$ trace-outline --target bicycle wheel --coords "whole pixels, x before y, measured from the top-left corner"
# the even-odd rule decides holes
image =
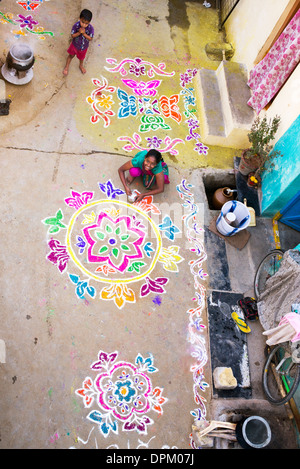
[[[255,275],[254,284],[254,291],[257,300],[259,296],[264,290],[265,288],[266,281],[277,272],[281,264],[284,252],[280,249],[276,249],[269,252],[260,263],[258,267]]]
[[[277,405],[282,405],[288,402],[294,394],[300,382],[300,366],[298,363],[294,363],[291,357],[289,343],[286,343],[275,345],[268,356],[264,366],[262,379],[263,389],[267,399],[271,403]]]

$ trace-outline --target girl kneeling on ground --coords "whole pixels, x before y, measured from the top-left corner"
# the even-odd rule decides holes
[[[138,195],[134,202],[141,201],[143,197],[160,193],[164,191],[164,185],[170,183],[168,175],[168,167],[163,160],[160,152],[154,149],[150,149],[149,151],[146,150],[138,152],[132,159],[124,164],[118,169],[119,175],[127,195],[129,197],[132,193],[130,186],[135,177],[142,176],[143,184],[148,190],[146,193]],[[125,179],[125,172],[129,170],[129,174]]]

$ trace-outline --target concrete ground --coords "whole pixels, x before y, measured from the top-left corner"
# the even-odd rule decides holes
[[[215,212],[209,209],[203,179],[206,173],[226,175],[232,172],[236,150],[211,147],[206,151],[188,119],[195,118],[194,105],[172,109],[173,114],[164,114],[164,123],[170,128],[156,127],[151,120],[140,121],[141,107],[147,104],[140,94],[139,108],[135,115],[127,103],[133,92],[122,80],[156,80],[159,96],[184,95],[188,87],[182,85],[182,74],[189,80],[192,70],[198,67],[217,68],[218,63],[208,59],[204,51],[205,43],[222,39],[213,1],[208,9],[202,1],[180,2],[174,0],[128,1],[92,2],[47,0],[32,11],[26,11],[17,3],[1,0],[1,57],[3,64],[10,49],[17,41],[30,44],[35,54],[34,77],[30,83],[20,86],[6,83],[6,97],[11,99],[9,115],[0,117],[2,186],[1,248],[1,319],[0,338],[6,343],[6,359],[0,366],[1,415],[0,448],[38,448],[42,449],[89,448],[190,448],[191,426],[199,409],[205,419],[217,419],[229,410],[250,408],[256,412],[269,408],[262,395],[260,384],[263,348],[260,326],[257,322],[248,338],[252,393],[251,400],[215,399],[212,394],[207,312],[205,307],[201,308],[199,333],[190,328],[190,310],[196,310],[201,298],[192,268],[199,245],[208,257],[199,266],[210,275],[199,282],[208,292],[212,289],[248,293],[252,287],[255,268],[262,256],[273,244],[271,221],[259,219],[247,245],[241,252],[213,237],[205,240],[203,231],[188,231],[185,221],[190,213],[191,201],[195,203],[195,221],[206,230]],[[77,251],[67,257],[64,249],[55,251],[50,239],[73,243],[80,213],[82,226],[91,223],[92,211],[104,207],[108,210],[127,210],[132,223],[135,216],[146,225],[149,242],[160,244],[169,254],[151,264],[145,250],[142,260],[149,267],[152,290],[142,293],[147,278],[125,272],[122,294],[112,293],[109,272],[96,278],[85,258],[81,262]],[[140,149],[150,147],[148,138],[160,138],[160,150],[169,167],[171,184],[152,201],[161,213],[149,216],[130,207],[123,193],[112,199],[111,188],[123,188],[116,170]],[[83,6],[92,10],[95,35],[88,51],[85,76],[79,71],[77,58],[73,60],[67,77],[63,76],[71,28]],[[269,415],[277,419],[275,446],[289,449],[297,446],[292,423],[286,416],[285,409],[270,408]],[[281,235],[287,249],[299,243],[299,234],[282,226]],[[144,61],[145,73],[130,73],[130,66],[137,57]],[[20,26],[20,15],[32,17],[39,25],[26,29]],[[169,215],[179,231],[157,229],[167,221]],[[118,89],[126,91],[122,99],[128,116],[120,114]],[[66,199],[77,196],[74,191],[82,195],[78,206],[67,205]],[[227,267],[217,265],[225,251]],[[103,87],[101,98],[93,93],[97,87]],[[154,94],[148,93],[155,114]],[[124,67],[112,72],[123,60]],[[91,197],[82,202],[85,191]],[[139,390],[141,400],[133,402]],[[192,185],[184,190],[182,181]],[[93,115],[99,118],[95,123],[90,122]],[[147,133],[141,124],[149,124]],[[194,244],[194,238],[205,246]],[[156,281],[165,278],[163,286]],[[142,191],[140,181],[135,186]]]

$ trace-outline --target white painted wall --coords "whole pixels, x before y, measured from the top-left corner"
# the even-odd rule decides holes
[[[282,119],[276,135],[275,143],[282,136],[299,115],[300,107],[300,63],[298,65],[279,92],[273,101],[271,105],[265,113],[269,119],[276,115],[280,115]]]
[[[284,10],[287,6],[290,0],[240,0],[225,24],[226,40],[232,44],[235,50],[235,54],[232,60],[247,65],[248,72],[254,67],[254,61]],[[281,123],[275,138],[274,143],[282,136],[299,115],[300,103],[300,67],[299,64],[281,89],[267,111],[261,111],[260,117],[266,116],[271,118],[277,114],[281,116]]]
[[[288,4],[290,0],[241,0],[231,14],[225,24],[226,36],[227,41],[233,45],[235,50],[235,54],[233,60],[245,64],[249,70],[252,68],[254,60],[270,34],[278,20]]]

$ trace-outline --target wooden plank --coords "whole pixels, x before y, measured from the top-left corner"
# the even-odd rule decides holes
[[[300,6],[300,0],[290,0],[290,1],[284,11],[275,25],[271,33],[260,50],[255,60],[254,61],[254,65],[258,64],[265,56],[288,24],[296,13]]]

